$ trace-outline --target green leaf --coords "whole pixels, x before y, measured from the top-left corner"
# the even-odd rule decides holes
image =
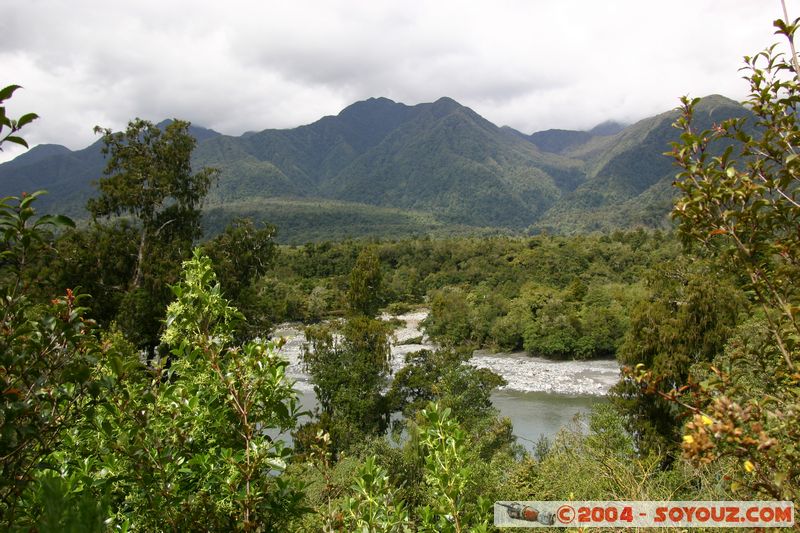
[[[26,125],[39,118],[38,114],[32,113],[28,113],[20,117],[17,121],[17,129],[21,128]]]
[[[124,366],[122,361],[120,357],[115,356],[110,359],[110,365],[114,373],[117,377],[121,376],[124,372]]]
[[[25,147],[25,148],[29,148],[28,144],[27,143],[22,137],[16,136],[8,136],[3,140],[13,143],[21,145]]]
[[[75,222],[70,218],[66,216],[62,215],[44,215],[36,222],[36,226],[47,224],[51,224],[55,226],[63,226],[73,228],[75,227]]]
[[[42,195],[47,194],[47,192],[43,190],[38,190],[26,195],[20,200],[19,205],[19,209],[24,209],[28,207],[31,202],[37,198]]]
[[[0,90],[0,101],[3,101],[11,97],[14,92],[22,86],[16,85],[10,85]]]

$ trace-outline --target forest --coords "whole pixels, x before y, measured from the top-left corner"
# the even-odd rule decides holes
[[[410,237],[278,245],[275,226],[238,218],[215,235],[203,235],[203,204],[218,174],[214,168],[193,169],[190,160],[196,143],[183,120],[160,127],[137,118],[122,132],[101,129],[107,168],[86,208],[92,221],[77,225],[69,217],[37,211],[41,190],[0,199],[1,360],[0,365],[0,525],[10,531],[493,531],[492,504],[500,500],[777,500],[800,503],[800,322],[800,203],[797,106],[800,102],[800,66],[772,48],[747,59],[751,117],[733,118],[699,131],[692,119],[697,100],[682,98],[677,127],[682,140],[664,148],[677,165],[674,231],[634,229],[581,235]],[[512,424],[493,407],[490,396],[504,379],[468,363],[473,350],[484,347],[555,359],[617,359],[625,370],[610,399],[528,452],[515,441]],[[271,328],[288,320],[305,325],[303,359],[319,404],[312,412],[303,412]],[[424,328],[438,348],[409,354],[404,368],[393,375],[388,362],[393,323],[379,317],[414,308],[430,309]],[[5,104],[19,88],[13,84],[0,92],[0,143],[26,144],[22,131],[37,115],[7,116]],[[798,24],[776,20],[778,33],[791,40]]]

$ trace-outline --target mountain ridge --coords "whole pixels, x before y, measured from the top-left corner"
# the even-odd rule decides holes
[[[331,203],[346,226],[348,209],[356,204],[415,212],[409,221],[427,217],[425,227],[493,227],[513,230],[570,232],[604,230],[635,225],[665,227],[671,199],[672,162],[661,154],[668,150],[670,140],[677,140],[677,131],[671,125],[678,113],[673,110],[625,126],[609,120],[587,131],[549,130],[528,135],[509,127],[499,127],[448,96],[429,103],[408,105],[380,97],[353,103],[335,114],[292,129],[269,129],[232,136],[194,125],[189,132],[198,140],[192,163],[194,167],[213,166],[221,170],[219,181],[210,193],[206,203],[220,225],[245,202],[251,214],[257,202],[268,203],[273,214],[277,203],[300,206],[315,201]],[[84,203],[93,193],[92,182],[101,176],[105,165],[99,141],[76,152],[57,145],[41,145],[0,166],[0,194],[7,195],[46,187],[51,193],[40,201],[40,209],[55,209],[77,218],[85,217]],[[709,95],[697,108],[698,123],[705,124],[748,113],[744,107],[720,95]],[[353,218],[359,218],[359,233],[363,233],[363,218],[378,210],[353,208]],[[313,210],[303,207],[301,211],[313,218]]]

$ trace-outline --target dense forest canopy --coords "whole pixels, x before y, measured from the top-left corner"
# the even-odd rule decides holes
[[[238,218],[211,239],[200,239],[202,210],[217,171],[191,165],[196,142],[185,121],[156,125],[136,118],[120,133],[105,131],[106,173],[88,206],[93,221],[79,228],[68,217],[38,213],[43,191],[0,199],[0,331],[0,524],[8,531],[491,531],[491,503],[498,500],[695,500],[774,499],[800,503],[799,428],[800,202],[797,107],[800,103],[800,69],[795,58],[771,48],[746,60],[752,92],[745,113],[715,123],[701,101],[685,99],[673,118],[681,136],[670,145],[658,133],[647,137],[654,151],[669,150],[679,168],[674,233],[643,229],[571,236],[549,235],[352,240],[278,246],[275,226]],[[626,367],[611,400],[529,453],[516,443],[511,424],[492,406],[491,395],[504,379],[470,364],[471,353],[482,346],[557,359],[615,358]],[[270,328],[287,320],[306,325],[303,359],[319,404],[304,414]],[[436,348],[409,354],[404,368],[392,376],[388,362],[392,321],[380,317],[414,307],[428,309],[425,329]],[[472,145],[520,163],[493,143],[500,133],[451,101],[441,101],[412,120],[447,119],[470,127]],[[624,150],[599,164],[598,182],[642,190],[635,163]],[[37,116],[9,117],[1,105],[0,143],[26,144],[19,132]],[[545,178],[518,194],[557,195],[558,184]],[[605,205],[596,188],[577,186],[573,198]],[[431,147],[404,134],[394,138],[414,154]],[[777,32],[792,42],[798,22],[776,21]],[[363,160],[351,168],[358,178],[370,175]],[[18,86],[0,90],[0,105],[12,97]],[[335,179],[326,186],[341,193],[351,186]],[[454,220],[475,206],[456,204]],[[485,212],[488,222],[504,214]]]

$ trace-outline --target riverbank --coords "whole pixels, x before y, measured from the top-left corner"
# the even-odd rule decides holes
[[[534,392],[573,396],[605,396],[620,377],[620,368],[615,360],[573,361],[554,361],[531,356],[524,352],[512,353],[493,353],[487,350],[477,350],[469,362],[477,367],[491,370],[504,378],[508,382],[500,390],[527,393]],[[427,315],[426,309],[394,316],[382,315],[383,320],[397,319],[403,324],[395,330],[391,348],[391,364],[393,373],[399,371],[405,364],[405,355],[424,349],[435,349],[435,345],[424,335],[421,324]],[[296,324],[280,324],[273,333],[273,337],[284,337],[285,343],[279,352],[290,361],[288,375],[297,382],[298,387],[305,390],[311,390],[307,375],[302,367],[301,354],[305,340],[301,326]],[[407,342],[419,339],[415,344]]]
[[[525,353],[495,353],[485,350],[475,351],[470,363],[477,367],[489,369],[506,379],[507,384],[492,394],[492,402],[502,416],[509,417],[514,427],[514,433],[526,449],[533,450],[537,441],[543,437],[552,437],[565,425],[570,423],[577,414],[585,414],[608,394],[609,389],[618,381],[620,373],[618,364],[613,360],[589,361],[553,361],[531,356]],[[303,410],[313,410],[316,406],[316,399],[309,378],[302,365],[302,346],[305,341],[301,324],[281,324],[273,332],[273,337],[282,337],[285,342],[279,353],[289,360],[287,374],[295,383]],[[403,324],[394,331],[391,349],[391,365],[394,374],[404,366],[406,354],[424,349],[435,349],[435,345],[424,335],[421,324],[427,315],[426,309],[394,316],[382,315],[383,320],[397,319]]]

